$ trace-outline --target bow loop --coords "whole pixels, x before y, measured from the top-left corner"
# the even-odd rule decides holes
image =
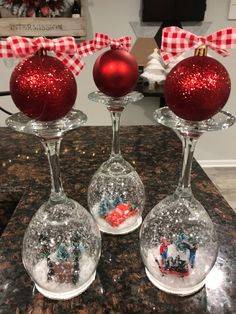
[[[162,38],[162,43],[160,52],[165,63],[169,63],[175,59],[176,57],[192,48],[196,48],[203,44],[215,51],[223,56],[229,55],[228,49],[236,47],[236,27],[233,27],[220,30],[206,37],[198,36],[180,28],[176,27],[167,27],[163,29]]]
[[[80,56],[84,56],[91,55],[100,50],[109,46],[116,48],[121,47],[124,49],[129,50],[131,46],[131,38],[127,36],[125,36],[119,39],[113,39],[108,36],[109,35],[104,34],[96,33],[94,37],[94,39],[84,42],[78,44],[77,47],[77,52]]]
[[[35,45],[33,45],[32,39],[24,37],[16,36],[11,36],[6,39],[6,43],[10,48],[10,49],[15,57],[17,58],[21,58],[34,53],[42,47],[37,48]]]
[[[23,57],[34,53],[43,48],[43,49],[55,52],[56,53],[61,53],[72,54],[76,52],[77,48],[77,46],[73,37],[62,37],[57,39],[53,39],[51,40],[44,37],[40,37],[33,39],[17,36],[7,37],[7,43],[10,45],[11,49],[16,57]]]
[[[77,51],[77,46],[74,37],[62,37],[55,39],[48,39],[44,37],[39,37],[33,39],[24,37],[16,36],[12,36],[7,38],[5,45],[1,41],[0,49],[2,52],[3,56],[21,58],[25,57],[29,55],[35,54],[38,50],[43,49],[54,52],[59,59],[72,71],[77,75],[81,71],[83,67],[83,63]]]
[[[129,36],[125,36],[118,39],[114,39],[105,34],[96,33],[95,36],[95,37],[93,42],[94,48],[96,51],[106,47],[111,46],[111,48],[118,48],[120,47],[126,50],[129,50],[131,47],[131,39]]]

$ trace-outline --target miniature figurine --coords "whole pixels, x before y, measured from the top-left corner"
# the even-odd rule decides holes
[[[194,244],[186,243],[186,245],[189,250],[189,262],[191,266],[191,268],[194,268],[195,264],[196,254],[196,252],[198,248],[198,243],[196,242],[192,243]]]
[[[100,217],[105,219],[107,223],[108,223],[113,227],[117,227],[127,219],[135,215],[139,212],[138,205],[130,203],[124,203],[122,195],[118,194],[115,194],[113,199],[109,199],[107,196],[103,196],[103,197],[99,205],[99,207],[98,212]]]
[[[172,244],[168,241],[167,240],[166,238],[162,238],[162,242],[160,246],[161,263],[162,267],[163,266],[167,265],[166,264],[167,259],[168,255],[168,245]]]
[[[173,245],[178,252],[178,248],[175,243],[172,243],[172,241],[168,240],[164,237],[163,236],[161,244],[159,248],[159,252],[161,257],[160,263],[156,257],[155,260],[156,261],[163,276],[166,274],[175,275],[182,277],[184,276],[188,276],[189,274],[189,269],[187,260],[182,259],[179,254],[174,257],[172,256],[168,256],[168,246]]]
[[[120,225],[122,223],[128,218],[133,216],[137,214],[139,210],[137,205],[131,204],[133,203],[129,203],[127,204],[119,204],[105,219],[108,223],[114,227],[116,227]]]

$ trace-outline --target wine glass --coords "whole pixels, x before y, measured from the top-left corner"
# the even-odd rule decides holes
[[[20,112],[13,115],[6,120],[6,124],[13,129],[19,132],[36,135],[41,141],[48,157],[51,177],[51,191],[49,199],[40,206],[30,222],[25,233],[23,241],[22,257],[24,266],[27,271],[34,282],[37,290],[50,299],[69,299],[78,295],[88,288],[95,278],[97,264],[100,258],[101,246],[101,239],[100,232],[91,214],[77,202],[67,197],[64,191],[60,177],[59,156],[60,145],[63,135],[68,131],[79,127],[87,121],[87,116],[79,110],[72,110],[63,118],[58,120],[47,122],[40,122],[29,118]]]
[[[173,129],[178,134],[182,141],[183,147],[183,160],[182,169],[178,184],[174,193],[168,196],[156,205],[146,217],[142,225],[140,232],[140,245],[141,255],[144,263],[147,276],[154,285],[165,292],[183,296],[193,294],[204,286],[206,277],[214,265],[217,255],[218,250],[217,235],[212,222],[208,214],[201,203],[194,196],[191,189],[191,169],[194,150],[199,137],[206,132],[226,129],[234,124],[235,118],[228,112],[222,111],[210,119],[204,121],[196,122],[187,121],[177,117],[168,107],[164,107],[155,111],[154,117],[157,122]]]
[[[139,176],[133,167],[122,156],[120,148],[120,141],[119,134],[121,114],[128,103],[133,103],[141,99],[143,95],[137,92],[132,92],[123,97],[115,98],[105,95],[101,92],[93,92],[88,95],[90,100],[105,104],[111,116],[113,136],[110,158],[101,165],[92,178],[88,188],[88,203],[90,211],[96,220],[100,230],[106,233],[117,235],[129,233],[139,227],[142,221],[141,213],[142,214],[145,198],[144,186]]]

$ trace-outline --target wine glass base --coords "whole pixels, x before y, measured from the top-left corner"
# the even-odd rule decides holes
[[[110,226],[105,227],[98,224],[99,229],[104,233],[116,235],[124,235],[129,233],[137,229],[142,223],[142,217],[139,217],[135,222],[135,223],[126,228],[120,229],[116,229],[113,227],[108,227]]]
[[[227,129],[235,123],[235,117],[227,111],[221,111],[219,112],[211,118],[206,120],[200,121],[189,121],[182,119],[178,117],[167,107],[157,109],[154,113],[154,119],[159,123],[174,130],[181,132],[182,134],[189,133],[200,135],[210,131],[217,131]]]
[[[178,287],[176,287],[172,289],[159,282],[148,270],[149,269],[145,268],[146,274],[148,278],[152,283],[155,286],[159,289],[167,293],[172,294],[178,295],[183,297],[186,296],[191,295],[202,289],[205,284],[205,279],[198,284],[193,287],[188,288],[184,288],[178,289]]]
[[[52,292],[42,288],[36,284],[35,285],[35,286],[40,293],[46,297],[50,299],[57,300],[66,300],[71,299],[79,295],[89,288],[88,287],[92,284],[96,276],[96,270],[87,281],[81,286],[71,291],[65,292]]]

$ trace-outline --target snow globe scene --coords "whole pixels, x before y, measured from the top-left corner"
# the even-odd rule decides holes
[[[112,234],[126,234],[136,229],[141,224],[142,220],[141,214],[142,214],[144,203],[144,186],[139,176],[132,166],[121,157],[116,162],[115,157],[112,157],[111,159],[103,163],[99,169],[94,175],[89,186],[88,193],[88,202],[91,212],[98,224],[101,231]]]
[[[175,194],[167,197],[155,206],[151,212],[146,217],[140,231],[140,245],[142,258],[145,265],[147,275],[150,281],[158,288],[166,292],[183,296],[192,294],[200,289],[204,286],[206,276],[212,268],[216,259],[218,250],[217,237],[212,221],[201,204],[193,197],[186,199],[180,198]]]
[[[86,209],[73,200],[67,199],[66,204],[61,205],[57,203],[53,205],[53,211],[51,204],[45,203],[41,206],[31,221],[25,234],[22,253],[24,266],[35,283],[37,290],[50,299],[70,299],[80,294],[88,288],[95,278],[97,264],[99,260],[101,251],[101,239],[99,230],[93,218]]]

